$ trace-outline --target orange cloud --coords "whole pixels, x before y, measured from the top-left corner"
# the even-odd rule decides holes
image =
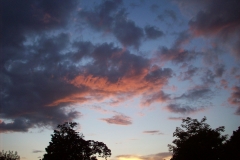
[[[165,70],[159,69],[159,73],[151,73],[155,71],[148,71],[147,69],[143,69],[140,73],[134,73],[137,72],[133,69],[130,69],[128,73],[117,81],[112,83],[107,77],[101,77],[90,75],[79,75],[75,77],[75,78],[71,80],[65,79],[66,82],[73,85],[79,89],[79,93],[72,94],[66,97],[57,100],[46,106],[54,106],[65,103],[83,103],[90,100],[102,100],[106,98],[113,97],[114,95],[114,102],[118,103],[125,100],[137,95],[149,95],[150,100],[145,104],[149,104],[148,105],[154,101],[161,101],[166,99],[160,99],[159,95],[154,96],[154,94],[159,94],[158,91],[162,89],[167,83],[171,73]]]
[[[143,156],[135,155],[121,155],[115,157],[119,160],[170,160],[172,156],[172,154],[168,152],[163,152],[159,153],[150,155]]]

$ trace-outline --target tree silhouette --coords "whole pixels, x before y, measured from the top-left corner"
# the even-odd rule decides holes
[[[2,150],[2,153],[0,150],[0,160],[20,160],[20,156],[16,154],[18,153],[17,152],[13,153],[13,151],[4,152],[4,150]]]
[[[48,147],[45,149],[47,153],[44,156],[42,160],[80,160],[78,159],[85,160],[95,160],[97,159],[95,155],[98,154],[99,157],[102,157],[106,159],[111,156],[111,150],[102,142],[95,141],[91,140],[83,140],[84,136],[75,131],[74,129],[77,125],[77,123],[73,122],[66,122],[62,125],[58,125],[58,129],[54,130],[54,134],[52,135],[51,142],[50,142]]]
[[[187,118],[182,120],[182,124],[181,126],[182,128],[177,127],[174,133],[173,132],[173,136],[177,138],[171,142],[175,145],[168,145],[170,153],[171,152],[173,152],[173,155],[171,159],[172,160],[215,160],[220,159],[222,152],[223,148],[223,144],[225,141],[227,137],[227,135],[222,136],[220,133],[224,131],[224,127],[222,126],[215,129],[211,129],[209,124],[205,123],[206,119],[206,117],[203,118],[200,122],[196,119],[192,119],[188,117]]]
[[[223,156],[222,155],[221,160],[231,159],[232,160],[239,160],[240,158],[240,154],[239,150],[240,146],[240,127],[238,127],[238,130],[234,131],[233,130],[233,135],[231,136],[229,140],[228,139],[224,145],[224,149]]]

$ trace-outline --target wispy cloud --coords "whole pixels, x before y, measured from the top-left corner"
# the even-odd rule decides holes
[[[119,155],[115,157],[119,160],[129,160],[133,159],[138,160],[165,160],[163,159],[167,160],[171,160],[170,159],[172,156],[172,154],[168,152],[160,152],[162,153],[153,154],[144,156],[134,155]]]
[[[33,150],[32,154],[33,153],[40,153],[45,151],[39,150]]]
[[[117,115],[116,115],[110,118],[104,118],[100,120],[107,122],[109,124],[124,125],[131,125],[132,123],[132,122],[131,118],[125,115],[121,114]]]
[[[237,109],[235,113],[236,115],[240,115],[240,87],[238,86],[234,86],[232,89],[232,91],[231,95],[228,99],[228,102],[233,105],[237,106]]]
[[[185,117],[170,117],[167,119],[172,120],[181,120],[187,118]]]
[[[149,130],[147,131],[143,131],[144,134],[159,135],[162,135],[163,133],[158,130]]]

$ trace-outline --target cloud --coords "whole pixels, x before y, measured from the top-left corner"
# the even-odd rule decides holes
[[[228,1],[222,0],[197,1],[181,0],[177,0],[178,4],[179,4],[180,8],[187,8],[186,11],[190,8],[192,8],[191,10],[192,18],[189,22],[189,26],[192,33],[196,36],[212,37],[217,45],[230,49],[233,54],[239,59],[240,57],[239,50],[240,38],[240,21],[239,10],[240,2],[233,0]],[[195,10],[195,12],[192,11]]]
[[[236,105],[238,107],[235,113],[236,115],[240,115],[240,87],[239,86],[235,86],[232,88],[232,92],[231,95],[228,99],[228,102],[233,105]]]
[[[174,113],[187,114],[203,111],[209,107],[211,106],[211,101],[210,103],[211,98],[214,94],[214,92],[208,88],[201,86],[195,86],[194,88],[179,96],[176,96],[171,99],[173,100],[169,102],[171,103],[169,104],[164,108],[167,110]]]
[[[191,107],[187,105],[179,104],[170,104],[166,106],[166,109],[171,112],[176,113],[185,114],[189,114],[201,111],[205,110],[203,109],[205,108],[201,106],[197,108],[195,107]]]
[[[98,31],[102,31],[107,32],[105,31],[112,33],[123,46],[133,46],[136,48],[138,48],[144,35],[143,33],[143,29],[137,26],[134,21],[127,19],[127,14],[125,9],[120,9],[122,2],[121,0],[116,0],[118,1],[105,1],[97,6],[95,7],[94,11],[82,10],[79,12],[79,16],[84,19],[87,24],[92,28]]]
[[[172,120],[181,120],[187,118],[185,117],[170,117],[167,119]]]
[[[132,122],[131,118],[125,115],[119,114],[120,115],[116,115],[110,118],[105,118],[101,119],[101,120],[106,122],[110,124],[123,125],[131,125],[132,123]]]
[[[178,97],[175,97],[175,99],[186,99],[190,101],[195,101],[195,102],[200,100],[203,99],[210,99],[213,94],[213,93],[210,89],[202,88],[196,88],[198,89],[193,89],[188,91],[188,93],[185,93]]]
[[[62,0],[58,1],[54,0],[53,1],[43,0],[37,1],[39,0],[34,0],[32,1],[27,1],[23,2],[15,1],[2,1],[1,4],[3,10],[2,11],[1,23],[4,24],[1,29],[3,34],[2,35],[3,41],[1,41],[4,50],[6,46],[21,48],[21,42],[25,40],[25,34],[30,32],[43,31],[54,29],[66,26],[69,19],[70,12],[75,9],[77,2],[76,0],[72,0],[66,1]]]
[[[144,134],[146,134],[157,135],[155,134],[159,135],[164,134],[157,130],[151,130],[149,131],[143,131]]]
[[[204,88],[205,87],[195,87],[195,88],[188,91],[179,96],[174,97],[170,103],[165,108],[169,111],[175,113],[185,114],[189,114],[202,111],[206,109],[211,106],[211,103],[209,102],[214,94],[214,93],[212,90]]]
[[[197,58],[200,54],[200,53],[194,50],[186,49],[184,49],[184,46],[189,43],[189,42],[192,38],[191,34],[187,31],[183,31],[179,33],[178,33],[176,38],[173,44],[170,48],[168,48],[164,46],[159,47],[159,48],[156,52],[154,57],[156,61],[165,62],[171,61],[172,62],[176,64],[188,63]]]
[[[207,7],[206,7],[204,11],[203,10],[199,11],[197,15],[194,19],[189,22],[193,30],[197,32],[197,34],[213,34],[218,32],[222,32],[226,31],[227,32],[231,32],[231,29],[237,29],[234,27],[239,27],[240,23],[239,17],[240,19],[240,17],[238,13],[240,3],[237,1],[232,0],[227,2],[223,0],[217,0],[219,1],[213,0],[209,0],[211,1],[205,1]],[[216,7],[216,3],[218,4]]]
[[[225,66],[222,64],[218,64],[217,66],[216,64],[214,68],[215,72],[215,76],[218,77],[222,77],[223,73],[224,75],[225,70]]]
[[[162,21],[165,21],[170,18],[171,20],[172,18],[172,21],[176,22],[177,21],[177,17],[176,13],[172,10],[170,10],[166,9],[166,11],[165,9],[163,13],[158,15],[157,18]]]
[[[102,100],[113,96],[116,101],[120,102],[138,95],[145,94],[150,91],[155,92],[167,84],[172,73],[171,69],[158,67],[153,71],[149,59],[133,54],[129,51],[123,48],[116,47],[112,44],[105,43],[96,45],[89,42],[84,42],[74,41],[69,44],[70,36],[66,33],[58,33],[60,34],[48,35],[44,34],[37,37],[28,37],[29,42],[22,45],[20,51],[10,47],[4,46],[5,52],[10,54],[3,54],[8,56],[1,65],[2,68],[0,81],[2,86],[1,99],[1,107],[3,112],[0,114],[2,122],[0,126],[1,132],[14,131],[26,132],[29,128],[45,126],[54,126],[66,121],[72,121],[77,118],[81,117],[81,113],[73,109],[72,106],[78,103],[83,103]],[[70,51],[66,49],[70,47],[75,47]],[[12,123],[5,121],[9,119]],[[34,43],[29,40],[34,39]],[[19,53],[16,57],[15,53]]]
[[[112,30],[113,24],[115,20],[115,15],[114,13],[119,10],[120,5],[121,7],[122,1],[120,0],[107,0],[109,1],[104,1],[98,5],[94,7],[94,11],[85,10],[83,9],[79,11],[79,14],[80,18],[83,18],[89,26],[98,31],[108,31]]]
[[[216,75],[212,72],[213,71],[209,69],[205,69],[204,73],[201,78],[201,80],[202,80],[204,84],[209,85],[217,83],[215,81]]]
[[[196,74],[199,69],[198,68],[191,65],[189,66],[188,67],[187,71],[183,72],[181,72],[179,77],[181,81],[182,80],[183,81],[188,80],[192,80],[192,78],[195,74],[196,76]]]
[[[166,152],[160,152],[162,153],[153,154],[144,156],[134,155],[119,155],[115,157],[119,160],[137,159],[135,160],[165,160],[163,159],[168,160],[170,160],[171,156],[172,158],[172,153]]]
[[[163,36],[165,34],[157,28],[153,26],[147,25],[147,27],[146,25],[144,29],[147,37],[147,38],[152,39],[156,39]]]
[[[194,51],[191,51],[179,49],[169,49],[166,47],[161,47],[157,54],[159,56],[159,60],[162,62],[172,61],[172,62],[177,64],[191,61],[195,59],[197,55],[198,54]]]
[[[33,153],[40,153],[45,151],[39,150],[33,150],[32,154]]]
[[[138,48],[144,35],[143,33],[143,29],[135,25],[135,22],[131,21],[132,20],[127,20],[125,16],[121,15],[122,16],[116,17],[118,19],[115,23],[113,30],[113,33],[120,42],[125,46],[133,46],[136,48]]]
[[[71,19],[70,16],[71,12],[75,10],[78,3],[76,0],[63,1],[65,0],[55,1],[42,0],[38,1],[34,0],[21,2],[17,1],[1,1],[2,11],[1,23],[4,24],[1,29],[4,41],[0,41],[1,49],[4,54],[0,60],[1,76],[2,77],[0,81],[2,88],[1,96],[0,100],[1,102],[0,106],[1,110],[0,116],[1,120],[0,127],[0,132],[27,132],[29,128],[45,126],[49,125],[54,126],[63,121],[67,120],[71,120],[78,117],[80,113],[60,107],[56,108],[43,107],[54,99],[64,96],[64,94],[68,94],[74,90],[72,86],[65,86],[60,78],[60,72],[62,73],[66,71],[56,67],[62,57],[57,54],[64,48],[69,41],[67,34],[60,34],[56,37],[46,36],[48,32],[65,28]]]
[[[1,107],[3,112],[0,114],[1,118],[12,120],[14,123],[1,123],[1,130],[6,131],[7,129],[10,131],[27,131],[28,128],[47,125],[55,126],[60,123],[66,121],[70,121],[76,118],[80,117],[81,113],[70,109],[64,108],[65,105],[50,108],[46,106],[56,100],[61,99],[70,94],[77,93],[79,89],[63,81],[63,75],[71,75],[74,71],[75,67],[69,68],[63,66],[68,65],[63,58],[65,56],[58,53],[67,47],[68,35],[63,33],[56,36],[48,37],[44,35],[34,42],[36,43],[23,46],[23,50],[18,50],[21,54],[16,57],[13,53],[2,65],[1,75],[4,77],[1,81],[3,92],[1,92]],[[6,46],[6,53],[11,53]],[[18,51],[13,50],[14,53]],[[22,129],[19,129],[20,125]]]
[[[145,106],[149,106],[151,103],[156,102],[165,102],[171,99],[169,94],[165,94],[163,91],[159,91],[159,92],[147,95],[143,97],[143,100],[142,105]]]
[[[155,4],[152,4],[150,7],[151,11],[155,12],[159,9],[159,5]]]
[[[91,106],[91,109],[95,110],[101,113],[105,113],[103,114],[107,113],[111,113],[112,112],[105,109],[101,108],[103,107],[97,106]]]
[[[28,131],[28,128],[32,127],[33,124],[31,124],[25,119],[22,118],[19,118],[15,119],[13,122],[9,123],[5,123],[3,120],[0,124],[0,133],[7,132],[24,132]]]

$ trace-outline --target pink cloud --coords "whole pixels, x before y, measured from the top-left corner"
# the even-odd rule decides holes
[[[238,106],[237,111],[235,113],[236,115],[240,115],[240,87],[236,86],[232,88],[232,92],[233,91],[231,95],[228,99],[228,101],[230,104]]]
[[[132,123],[132,121],[130,117],[126,116],[121,114],[122,115],[116,115],[110,118],[105,118],[101,119],[101,120],[106,122],[110,124],[123,125],[131,125]]]
[[[126,155],[119,155],[115,157],[119,160],[132,160],[130,159],[139,160],[170,160],[171,156],[172,158],[172,153],[168,152],[162,152],[160,153],[154,154],[141,156],[139,155],[130,155],[132,154]]]

